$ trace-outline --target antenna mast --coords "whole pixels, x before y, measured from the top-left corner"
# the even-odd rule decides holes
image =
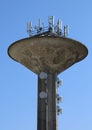
[[[27,23],[27,33],[28,31],[30,38],[32,35],[32,22],[28,22],[30,23]]]
[[[37,35],[41,36],[39,35],[48,35],[46,36],[53,34],[54,36],[67,37],[68,36],[69,28],[68,30],[68,25],[65,25],[64,27],[64,31],[62,28],[62,21],[59,19],[58,18],[57,25],[55,25],[54,21],[55,17],[53,16],[49,16],[48,19],[48,26],[46,27],[43,26],[45,25],[41,23],[41,19],[38,19],[38,25],[34,27],[32,27],[32,22],[27,23],[27,32],[29,33],[29,37],[33,37],[33,36]]]
[[[51,16],[48,17],[49,30],[49,31],[54,32],[54,16],[49,17]]]

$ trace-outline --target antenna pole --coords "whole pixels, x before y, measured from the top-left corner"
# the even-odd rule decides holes
[[[54,16],[49,17],[51,16],[48,17],[49,30],[49,31],[54,32]]]
[[[62,33],[62,21],[59,19],[57,23],[57,32],[60,36]]]
[[[27,33],[28,31],[30,38],[32,35],[32,22],[28,22],[30,23],[27,23]]]
[[[68,25],[64,26],[64,37],[68,36],[68,31],[69,33],[68,29]]]

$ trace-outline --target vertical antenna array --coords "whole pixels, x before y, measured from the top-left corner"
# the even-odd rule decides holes
[[[41,33],[43,29],[42,25],[41,24],[41,19],[38,19],[38,26],[35,26],[35,28],[37,32],[37,34]]]
[[[69,28],[67,24],[65,27],[64,25],[64,37],[68,36],[69,30]]]
[[[52,16],[50,17],[49,15],[48,20],[49,28],[48,29],[49,31],[54,32],[54,16]]]
[[[62,22],[59,18],[56,25],[55,24],[55,17],[53,16],[49,16],[48,19],[48,26],[44,27],[42,23],[41,24],[41,19],[38,19],[38,25],[34,26],[33,28],[32,23],[32,22],[27,23],[27,33],[29,34],[29,38],[30,37],[37,35],[41,35],[45,34],[50,35],[51,34],[62,37],[67,37],[69,33],[68,25],[65,25],[63,30],[62,23]]]
[[[32,35],[32,22],[28,22],[30,23],[27,23],[27,33],[28,31],[30,38]]]
[[[58,77],[56,82],[57,90],[57,97],[56,95],[57,101],[57,112],[58,116],[60,114],[62,114],[62,108],[60,108],[59,103],[62,102],[62,98],[58,93],[58,89],[61,85],[62,87],[62,82],[61,79],[60,81]]]
[[[62,35],[62,22],[59,18],[57,24],[57,33],[58,35]]]

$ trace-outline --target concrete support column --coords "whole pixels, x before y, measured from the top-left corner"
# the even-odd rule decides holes
[[[47,74],[47,77],[44,78],[40,78],[40,76],[38,76],[38,121],[37,130],[57,130],[57,101],[56,97],[57,93],[57,87],[56,83],[57,75],[55,74]]]

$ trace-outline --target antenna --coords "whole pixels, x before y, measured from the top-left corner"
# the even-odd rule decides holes
[[[58,93],[57,98],[57,103],[62,102],[62,98],[61,95],[60,97]]]
[[[62,33],[62,22],[59,18],[57,24],[57,32],[60,36]]]
[[[69,29],[68,25],[65,25],[64,28],[64,37],[68,36],[69,30]]]
[[[54,32],[54,16],[49,16],[48,18],[49,30],[49,31]]]
[[[57,83],[57,87],[62,86],[62,79],[61,81],[58,77],[56,83]]]
[[[47,79],[47,73],[43,72],[42,71],[39,75],[40,78],[43,79]]]
[[[61,109],[58,105],[57,107],[57,111],[58,115],[61,114],[62,114],[62,107]]]
[[[35,30],[36,29],[38,34],[42,32],[43,28],[41,25],[41,19],[38,19],[38,26],[35,26]]]
[[[27,23],[27,31],[29,34],[29,36],[32,36],[32,22],[28,22],[30,23]]]
[[[41,27],[41,19],[40,18],[38,19],[39,27]]]

